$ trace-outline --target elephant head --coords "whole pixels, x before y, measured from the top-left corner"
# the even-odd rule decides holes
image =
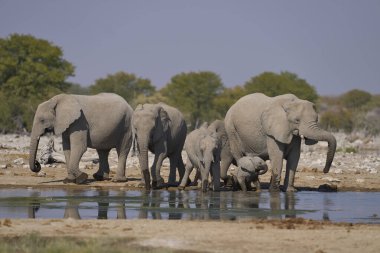
[[[220,143],[215,132],[210,132],[206,129],[204,130],[208,133],[204,135],[203,135],[199,143],[200,152],[201,152],[200,162],[202,165],[204,169],[204,171],[201,170],[202,178],[202,189],[204,192],[207,191],[208,187],[208,176],[212,167],[216,163],[220,161]]]
[[[336,139],[332,134],[322,129],[318,125],[318,116],[314,104],[308,101],[299,99],[293,95],[283,95],[264,110],[261,116],[261,123],[265,134],[272,137],[279,142],[287,144],[290,144],[294,135],[304,137],[305,141],[305,144],[309,145],[314,144],[319,141],[328,141],[328,149],[326,161],[324,169],[324,173],[328,172],[331,166],[336,150]]]
[[[82,112],[81,107],[78,102],[73,96],[65,94],[61,94],[54,97],[49,100],[44,102],[39,105],[35,113],[31,135],[30,150],[29,163],[30,169],[34,172],[39,172],[41,168],[40,164],[36,159],[36,155],[40,137],[46,133],[50,132],[56,135],[60,135],[76,120],[80,117]]]
[[[219,149],[219,145],[218,140],[216,134],[211,134],[209,135],[205,135],[200,141],[200,149],[202,157],[201,163],[207,168],[210,168],[211,164],[215,162],[215,158],[217,158],[217,153]]]
[[[132,124],[134,133],[134,137],[137,142],[137,147],[139,154],[139,158],[140,166],[142,171],[148,171],[148,151],[149,147],[161,148],[164,153],[167,149],[166,145],[166,141],[169,129],[170,119],[167,113],[162,106],[158,105],[147,104],[141,105],[141,104],[137,106],[133,115]]]

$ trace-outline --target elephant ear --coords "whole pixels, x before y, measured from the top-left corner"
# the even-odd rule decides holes
[[[156,142],[162,139],[166,139],[165,135],[166,135],[169,128],[170,120],[170,119],[167,113],[161,106],[158,106],[153,109],[155,111],[153,111],[156,116],[156,127],[154,131],[153,140],[155,142]]]
[[[73,96],[65,94],[64,94],[54,97],[54,99],[56,103],[55,110],[56,118],[54,127],[54,131],[56,135],[60,135],[61,134],[76,120],[80,117],[82,112],[81,107],[79,103]]]
[[[159,107],[159,109],[158,113],[163,127],[163,131],[166,132],[168,131],[170,123],[170,119],[168,113],[161,107]]]
[[[265,133],[281,143],[290,144],[293,136],[292,130],[290,128],[289,123],[286,112],[284,108],[281,104],[274,103],[262,113],[261,118],[261,123],[263,127]]]

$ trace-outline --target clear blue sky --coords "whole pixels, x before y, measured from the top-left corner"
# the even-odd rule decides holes
[[[316,88],[320,95],[338,95],[354,88],[365,90],[380,95],[380,0],[264,0],[260,1],[226,0],[137,0],[133,1],[123,0],[102,1],[96,0],[66,0],[62,1],[50,0],[0,0],[0,37],[4,38],[12,33],[30,34],[36,37],[46,39],[63,49],[65,58],[76,66],[75,77],[69,79],[84,86],[93,84],[95,80],[118,71],[133,73],[140,77],[149,78],[157,88],[165,86],[176,73],[206,70],[216,72],[222,79],[225,86],[230,87],[243,84],[252,77],[266,71],[290,71],[305,79]]]

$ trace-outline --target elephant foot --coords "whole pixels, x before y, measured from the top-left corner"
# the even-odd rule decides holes
[[[297,189],[293,186],[288,186],[286,190],[286,192],[290,193],[295,192],[297,192]]]
[[[127,182],[127,178],[124,176],[117,176],[111,180],[113,181],[111,182],[116,182],[114,183],[121,182]]]
[[[94,172],[93,177],[96,181],[106,181],[110,180],[109,174],[108,173],[104,173],[103,175],[95,173]]]
[[[81,184],[85,182],[87,180],[88,176],[87,174],[82,172],[79,176],[73,179],[69,178],[65,178],[63,181],[64,184],[72,183],[77,184]]]
[[[168,182],[166,185],[168,187],[178,187],[179,184],[175,182],[173,183]]]
[[[178,188],[178,190],[183,191],[185,188],[185,186],[179,185]]]
[[[75,177],[75,183],[77,184],[81,184],[85,182],[87,180],[88,176],[87,174],[82,172],[76,179]]]
[[[281,191],[279,186],[277,185],[273,185],[271,184],[269,188],[269,192],[280,192]]]
[[[152,188],[155,189],[161,189],[166,187],[166,186],[163,179],[161,177],[160,179],[156,181],[152,181]]]
[[[186,186],[190,186],[192,183],[190,179],[188,179],[186,183]]]
[[[224,181],[224,186],[227,187],[233,187],[235,182],[233,177],[228,175],[226,179]],[[237,183],[237,180],[236,181]]]

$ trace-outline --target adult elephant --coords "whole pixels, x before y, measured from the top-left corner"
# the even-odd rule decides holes
[[[186,137],[187,129],[183,115],[179,110],[163,103],[151,104],[138,105],[134,112],[132,122],[133,130],[135,135],[133,140],[137,141],[137,147],[139,154],[139,161],[146,189],[150,190],[150,176],[148,166],[148,150],[155,154],[154,161],[151,170],[153,188],[160,188],[164,186],[164,181],[160,174],[160,170],[164,159],[168,157],[170,161],[170,168],[168,185],[176,185],[176,168],[178,168],[180,178],[183,177],[185,169],[181,154]]]
[[[319,128],[317,124],[318,118],[314,104],[306,100],[302,100],[291,94],[287,94],[274,97],[269,97],[260,93],[255,93],[240,98],[228,111],[225,118],[225,126],[229,142],[232,155],[237,160],[244,156],[258,156],[265,160],[270,159],[272,168],[272,175],[270,185],[270,191],[279,191],[282,169],[283,159],[287,160],[286,165],[286,173],[284,183],[285,190],[289,192],[295,191],[294,184],[294,179],[296,170],[300,157],[301,137],[305,138],[305,144],[310,145],[317,143],[319,141],[328,141],[328,148],[326,162],[323,172],[328,173],[336,150],[336,139],[332,134]]]
[[[62,135],[63,150],[67,166],[67,171],[68,175],[63,183],[83,183],[87,178],[87,174],[79,171],[79,162],[87,147],[93,148],[97,150],[99,157],[99,170],[93,175],[96,180],[109,179],[109,170],[108,157],[109,151],[115,147],[118,154],[118,166],[116,176],[113,181],[126,181],[125,172],[126,161],[132,142],[132,134],[131,121],[133,110],[127,102],[121,97],[115,94],[107,93],[100,94],[91,96],[62,94],[55,96],[49,100],[44,102],[39,105],[35,114],[33,124],[31,136],[29,165],[32,172],[39,172],[41,168],[40,164],[36,160],[36,154],[40,137],[47,132],[52,132],[56,135]]]

